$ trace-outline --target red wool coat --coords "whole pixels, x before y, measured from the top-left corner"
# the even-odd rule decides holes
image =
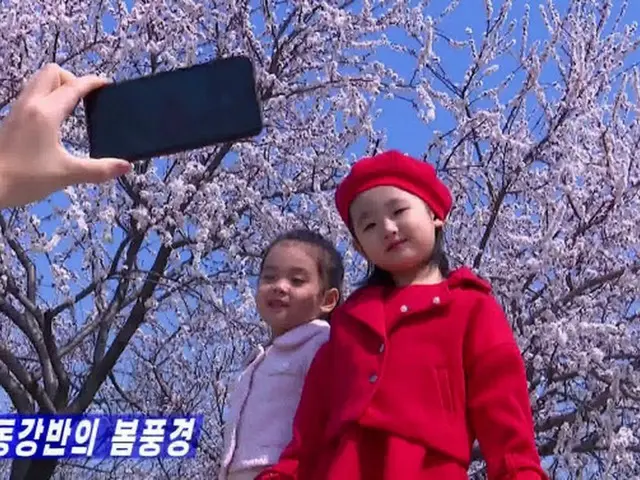
[[[318,352],[308,374],[294,424],[293,438],[277,465],[265,470],[257,479],[326,480],[413,480],[466,480],[472,443],[477,438],[487,463],[489,480],[539,480],[548,478],[542,469],[535,444],[531,411],[523,361],[510,327],[500,306],[491,294],[490,286],[464,267],[439,285],[420,285],[397,288],[387,293],[383,287],[366,287],[356,293],[332,315],[331,338]]]

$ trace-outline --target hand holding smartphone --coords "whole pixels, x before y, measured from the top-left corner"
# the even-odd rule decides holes
[[[218,143],[238,140],[258,135],[263,127],[261,108],[257,96],[253,66],[248,58],[239,56],[216,60],[203,64],[108,85],[92,92],[84,98],[91,158],[114,157],[133,161],[195,149]]]

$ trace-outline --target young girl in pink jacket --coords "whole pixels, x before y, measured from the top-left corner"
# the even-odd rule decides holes
[[[258,312],[272,330],[272,341],[266,348],[258,347],[257,355],[240,376],[230,397],[229,416],[225,429],[223,453],[219,480],[253,480],[263,468],[274,464],[291,438],[292,423],[307,372],[317,350],[329,337],[328,317],[339,301],[344,272],[341,257],[332,244],[316,233],[306,230],[294,230],[279,237],[267,248],[262,260],[256,298]]]

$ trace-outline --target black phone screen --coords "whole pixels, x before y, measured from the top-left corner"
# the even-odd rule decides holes
[[[253,68],[247,57],[232,57],[190,67],[108,85],[89,94],[85,99],[85,104],[91,156],[95,158],[104,157],[120,157],[131,161],[193,149],[221,142],[232,141],[256,135],[262,130],[262,116],[259,102],[257,98]]]

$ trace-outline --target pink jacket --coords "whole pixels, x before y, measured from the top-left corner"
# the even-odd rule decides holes
[[[229,480],[244,472],[255,471],[256,475],[265,467],[277,463],[280,455],[291,439],[293,418],[297,408],[308,369],[318,349],[328,340],[330,327],[325,320],[313,320],[294,329],[275,339],[266,349],[258,347],[256,356],[238,378],[230,396],[228,417],[226,421],[224,433],[224,444],[219,476],[219,480]]]

